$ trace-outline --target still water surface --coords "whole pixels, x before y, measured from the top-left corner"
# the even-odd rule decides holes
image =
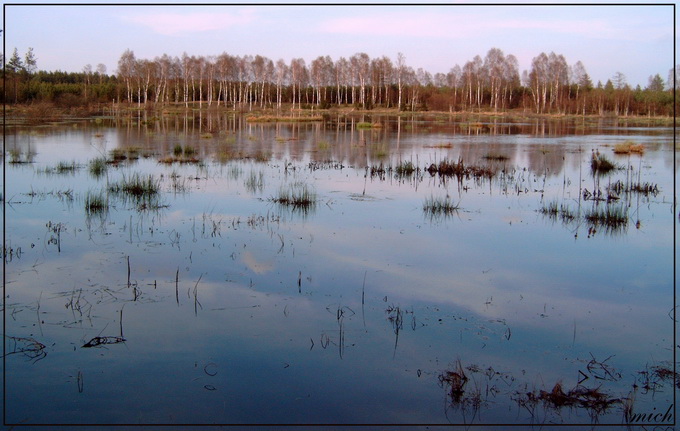
[[[9,129],[5,139],[6,270],[5,329],[6,422],[28,424],[407,424],[570,424],[623,424],[627,412],[666,411],[673,401],[674,380],[662,371],[673,370],[673,227],[673,130],[621,121],[489,120],[465,122],[444,117],[328,118],[325,122],[294,124],[253,124],[236,115],[86,120],[40,127]],[[140,199],[113,191],[111,187],[137,175],[150,176],[161,187],[158,195]],[[445,160],[488,169],[489,175],[443,176],[430,169]],[[283,191],[304,187],[315,196],[312,205],[288,206],[273,201]],[[598,151],[621,168],[603,176],[591,172],[592,151]],[[645,146],[644,154],[615,155],[612,147],[629,139]],[[88,164],[98,157],[112,161],[115,150],[126,157],[95,176]],[[450,202],[456,209],[435,215],[422,207],[429,200]],[[624,216],[617,222],[596,221],[591,213],[608,209]],[[102,195],[109,208],[86,210],[87,196]],[[646,183],[655,190],[631,191],[631,185]],[[170,163],[172,157],[192,159],[192,163]],[[416,171],[398,170],[410,161]],[[360,122],[380,123],[365,130]]]

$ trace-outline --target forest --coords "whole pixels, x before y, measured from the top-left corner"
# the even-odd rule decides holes
[[[530,69],[520,72],[516,57],[497,48],[490,48],[484,57],[478,55],[461,66],[456,64],[446,73],[434,73],[407,65],[405,56],[399,52],[395,60],[385,56],[373,58],[362,52],[335,60],[328,56],[319,56],[308,64],[303,58],[273,60],[260,55],[235,56],[225,53],[215,56],[191,56],[185,53],[180,57],[164,54],[153,59],[137,58],[130,48],[121,54],[114,74],[109,74],[105,65],[86,65],[81,72],[38,71],[36,55],[30,47],[22,58],[16,48],[3,69],[3,104],[48,104],[61,108],[92,107],[115,103],[147,108],[156,108],[172,105],[190,108],[223,107],[245,111],[256,109],[324,109],[349,106],[360,110],[397,109],[402,111],[485,112],[521,111],[526,113],[567,115],[672,116],[679,65],[669,71],[665,82],[660,73],[649,77],[647,86],[631,88],[624,73],[618,72],[604,83],[593,83],[584,65],[579,60],[570,66],[563,55],[543,52],[533,58]]]

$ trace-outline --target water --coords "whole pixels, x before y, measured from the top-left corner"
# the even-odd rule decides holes
[[[28,424],[466,424],[622,424],[628,409],[634,413],[666,411],[673,402],[673,348],[673,224],[678,222],[673,205],[673,129],[621,121],[497,119],[466,122],[446,117],[330,117],[323,123],[270,124],[248,123],[242,116],[202,114],[164,118],[99,119],[9,130],[6,137],[6,283],[5,330],[6,422]],[[160,187],[159,195],[139,200],[109,189],[134,175],[151,175]],[[446,177],[426,170],[444,159],[490,169],[492,176]],[[314,204],[292,207],[273,201],[283,191],[304,186],[314,195]],[[89,172],[88,162],[117,150],[127,157],[98,177]],[[623,168],[608,175],[594,175],[589,164],[595,149]],[[625,185],[651,183],[658,189],[650,193],[619,191],[617,200],[605,200],[618,179]],[[587,219],[592,210],[610,207],[625,214],[622,222],[608,224]],[[458,208],[446,214],[429,214],[422,205],[431,198],[449,201]],[[628,139],[645,145],[645,154],[614,155],[612,147]],[[109,209],[86,211],[87,194],[104,196]],[[158,163],[175,152],[199,163]],[[418,171],[400,175],[395,168],[408,160]],[[373,121],[381,126],[363,130],[358,123]],[[551,202],[567,211],[546,214]],[[598,189],[604,200],[592,199]]]

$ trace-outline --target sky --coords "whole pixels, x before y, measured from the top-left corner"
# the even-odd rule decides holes
[[[415,69],[422,68],[431,73],[446,73],[456,65],[462,66],[477,55],[483,58],[492,47],[518,58],[520,73],[530,70],[532,59],[543,52],[563,55],[570,66],[581,60],[594,83],[612,78],[617,71],[623,73],[631,86],[647,86],[650,75],[660,74],[665,81],[674,63],[674,15],[672,3],[664,6],[611,4],[603,6],[525,5],[504,5],[486,6],[469,4],[427,5],[290,5],[173,5],[134,6],[32,4],[24,2],[20,4],[4,4],[4,48],[8,59],[16,47],[21,57],[32,46],[40,70],[82,71],[85,65],[105,64],[108,74],[116,73],[118,59],[126,49],[132,50],[137,58],[151,60],[164,54],[180,57],[185,51],[188,55],[216,56],[224,52],[233,55],[262,55],[273,60],[303,58],[309,65],[316,57],[329,55],[334,61],[365,51],[371,58],[387,56],[395,63],[399,51],[405,55],[407,65]]]

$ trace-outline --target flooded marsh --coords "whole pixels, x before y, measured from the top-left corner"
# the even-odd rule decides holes
[[[72,121],[45,126],[7,127],[5,142],[5,328],[6,423],[19,424],[434,424],[624,424],[642,418],[641,413],[668,410],[679,383],[673,362],[673,231],[679,215],[674,203],[673,127],[650,126],[623,119],[513,119],[486,117],[464,121],[449,116],[320,116],[292,123],[202,112],[153,118],[143,112],[137,117]]]

